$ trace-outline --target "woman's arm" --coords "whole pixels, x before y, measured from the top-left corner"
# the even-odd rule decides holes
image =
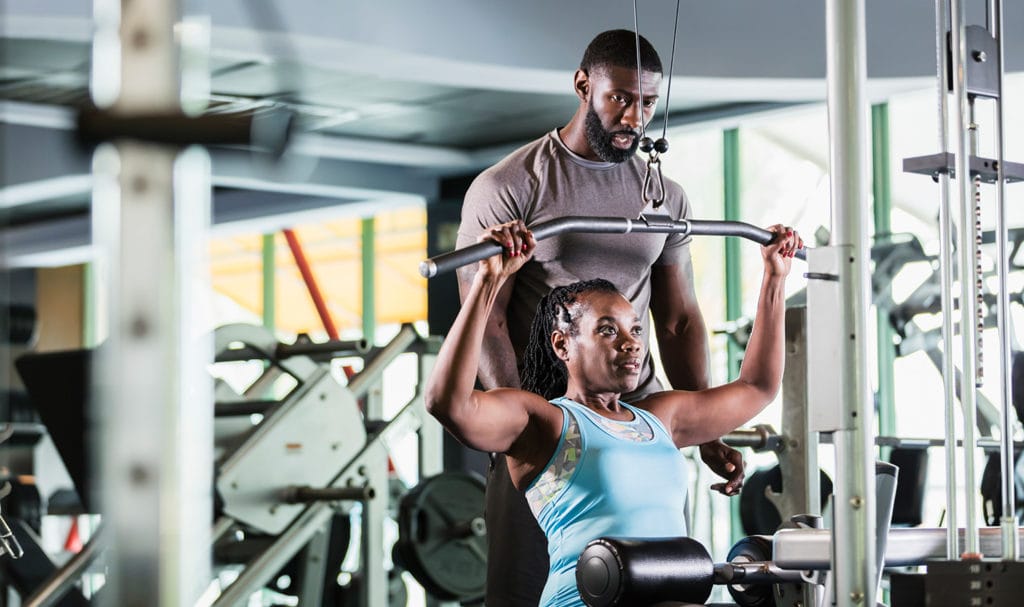
[[[426,408],[459,440],[470,447],[484,451],[507,452],[526,429],[532,409],[547,402],[536,394],[514,389],[498,389],[485,392],[474,390],[474,386],[487,322],[504,284],[529,258],[536,246],[533,237],[520,220],[490,229],[480,240],[493,240],[505,246],[504,252],[481,262],[467,293],[459,313],[439,352],[425,395]]]
[[[674,391],[656,394],[642,404],[669,424],[676,444],[680,446],[699,444],[716,439],[750,420],[773,400],[781,385],[784,362],[784,350],[785,280],[791,268],[791,259],[803,244],[798,234],[780,225],[769,228],[777,235],[772,243],[763,247],[764,272],[753,329],[748,343],[738,379],[726,385],[695,392]]]

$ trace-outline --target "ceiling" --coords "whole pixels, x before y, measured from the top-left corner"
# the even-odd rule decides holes
[[[633,25],[632,3],[618,0],[521,0],[513,3],[488,0],[417,0],[322,2],[316,0],[207,2],[208,16],[188,15],[189,22],[209,25],[209,52],[193,55],[208,60],[210,112],[262,112],[285,105],[297,113],[299,130],[284,161],[274,164],[243,149],[213,149],[215,225],[269,229],[297,221],[288,214],[344,207],[349,215],[368,214],[375,208],[436,200],[443,176],[473,174],[514,147],[566,122],[576,107],[570,80],[583,48],[597,31]],[[70,248],[88,243],[89,155],[73,141],[75,111],[88,102],[94,14],[104,6],[66,0],[37,0],[31,3],[0,3],[0,134],[3,144],[0,222],[8,265],[58,246]],[[791,104],[822,101],[825,90],[824,3],[802,0],[693,2],[682,1],[669,111],[671,124],[719,120]],[[930,3],[869,0],[866,4],[869,95],[878,100],[893,92],[933,85],[935,67],[934,14]],[[672,49],[674,5],[644,0],[639,4],[639,29],[657,46],[667,67]],[[1012,36],[1005,42],[1007,70],[1024,71],[1024,37]],[[1006,2],[1004,31],[1024,32],[1024,2]],[[969,22],[984,22],[984,1],[968,3]],[[117,69],[116,62],[103,61],[103,69]]]

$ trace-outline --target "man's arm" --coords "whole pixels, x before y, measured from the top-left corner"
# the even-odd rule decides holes
[[[660,351],[660,357],[666,375],[673,389],[690,390],[701,390],[709,387],[709,354],[706,328],[693,286],[693,274],[690,256],[686,253],[677,265],[654,265],[651,271],[651,307],[655,334]]]
[[[502,286],[496,297],[485,327],[480,356],[477,376],[485,390],[500,388],[520,388],[520,381],[515,353],[508,333],[506,313],[515,281],[515,276],[510,276]],[[457,273],[461,301],[464,305],[478,268],[477,264],[471,264],[459,269]]]
[[[687,249],[677,264],[652,266],[651,283],[651,308],[655,333],[658,342],[663,369],[673,389],[700,390],[709,387],[709,354],[706,327],[695,293],[691,258]],[[701,459],[718,475],[728,482],[713,484],[711,488],[730,496],[738,493],[744,478],[744,466],[741,454],[718,439],[700,445]]]

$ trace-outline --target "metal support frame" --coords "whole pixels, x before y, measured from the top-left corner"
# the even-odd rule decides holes
[[[208,281],[204,256],[210,213],[210,160],[204,149],[190,148],[181,153],[174,146],[124,141],[103,145],[94,153],[94,226],[100,263],[107,263],[109,285],[110,335],[96,363],[94,402],[101,403],[99,447],[101,510],[110,535],[109,570],[101,601],[122,607],[193,605],[210,580],[209,521],[212,508],[213,389],[204,365],[213,357],[209,340],[191,333],[204,325],[199,316],[204,313]],[[97,4],[94,64],[119,67],[93,70],[93,95],[115,91],[111,112],[123,118],[179,110],[182,82],[174,33],[181,16],[177,1],[142,0],[129,3],[107,1]]]
[[[964,379],[960,396],[964,425],[964,480],[965,494],[964,515],[966,534],[966,554],[978,554],[977,517],[974,490],[977,485],[974,460],[976,437],[976,424],[978,360],[977,337],[975,319],[977,314],[975,261],[978,245],[970,235],[974,222],[974,200],[969,170],[970,144],[968,132],[968,98],[965,79],[966,41],[963,30],[964,8],[961,0],[950,0],[950,21],[954,102],[956,106],[956,128],[954,133],[956,164],[956,189],[959,214],[957,224],[959,236],[957,243],[959,278],[959,312],[961,344],[961,367]]]
[[[438,344],[430,340],[422,340],[411,325],[405,325],[391,341],[369,357],[362,371],[353,377],[347,386],[353,399],[363,399],[365,418],[373,426],[373,420],[380,421],[382,416],[380,392],[383,371],[401,354],[414,349],[419,356],[420,383],[416,394],[402,410],[367,437],[366,443],[354,458],[326,486],[330,488],[363,487],[373,492],[373,498],[361,501],[361,564],[363,573],[362,600],[364,605],[387,606],[388,579],[385,564],[383,529],[388,507],[388,456],[390,443],[411,432],[419,432],[421,475],[425,476],[441,472],[441,426],[426,413],[423,401],[422,387],[432,367]],[[250,561],[236,580],[225,590],[213,605],[223,607],[238,605],[259,588],[298,552],[326,528],[336,508],[349,506],[317,501],[308,506],[278,536],[274,543]],[[228,532],[233,522],[229,519],[219,519],[212,534],[218,538]]]
[[[364,337],[373,344],[376,331],[376,278],[375,274],[376,268],[376,223],[374,217],[361,219],[361,291],[362,313],[362,329]]]
[[[740,185],[739,132],[736,128],[723,131],[723,218],[727,221],[740,221],[741,217],[740,206],[741,202],[739,189]],[[734,238],[725,238],[723,242],[724,250],[725,313],[727,321],[736,321],[742,314],[742,268],[739,242]],[[728,382],[738,378],[741,352],[738,345],[731,338],[727,343]]]
[[[871,107],[872,155],[872,181],[874,228],[875,239],[891,233],[891,199],[889,121],[888,103],[880,103]],[[877,388],[878,431],[880,435],[891,436],[896,433],[894,378],[895,353],[893,345],[894,332],[885,311],[878,309],[876,316],[878,390]],[[884,294],[875,293],[874,297],[891,297],[891,284],[886,284]]]
[[[262,264],[262,322],[264,327],[271,331],[276,330],[276,246],[274,234],[263,234],[262,239],[262,248],[261,252]]]
[[[824,263],[821,279],[812,281],[808,288],[808,307],[815,310],[814,319],[821,313],[811,300],[813,283],[838,282],[827,302],[836,306],[837,324],[817,329],[831,333],[825,340],[836,348],[831,358],[824,358],[814,351],[815,332],[809,330],[810,360],[825,360],[839,367],[838,395],[827,405],[836,409],[836,420],[817,430],[832,430],[836,452],[833,546],[844,546],[831,552],[837,604],[874,606],[876,597],[875,528],[875,496],[872,433],[874,426],[870,384],[866,366],[869,359],[866,319],[870,306],[868,266],[871,254],[867,237],[867,104],[864,91],[866,78],[864,1],[860,0],[829,0],[826,5],[828,115],[830,136],[831,197],[833,204],[832,247],[818,255],[808,255],[812,273],[816,273],[815,258]]]
[[[832,537],[829,529],[781,529],[773,535],[773,560],[781,569],[824,570],[830,567]],[[926,564],[928,560],[942,558],[945,553],[946,528],[893,528],[889,530],[885,553],[885,567],[900,567]],[[999,527],[983,527],[979,531],[981,553],[986,557],[999,557],[1001,553],[1002,533]],[[965,547],[965,529],[954,529],[953,533],[959,548]],[[1019,543],[1024,543],[1024,529],[1019,529],[1017,535]]]

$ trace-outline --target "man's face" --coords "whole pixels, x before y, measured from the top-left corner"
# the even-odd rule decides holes
[[[589,90],[588,109],[585,118],[585,132],[588,143],[595,155],[606,162],[622,163],[634,155],[639,143],[641,122],[648,123],[654,114],[661,77],[659,73],[643,71],[643,109],[640,108],[640,90],[635,69],[611,66],[594,69],[589,76]]]

